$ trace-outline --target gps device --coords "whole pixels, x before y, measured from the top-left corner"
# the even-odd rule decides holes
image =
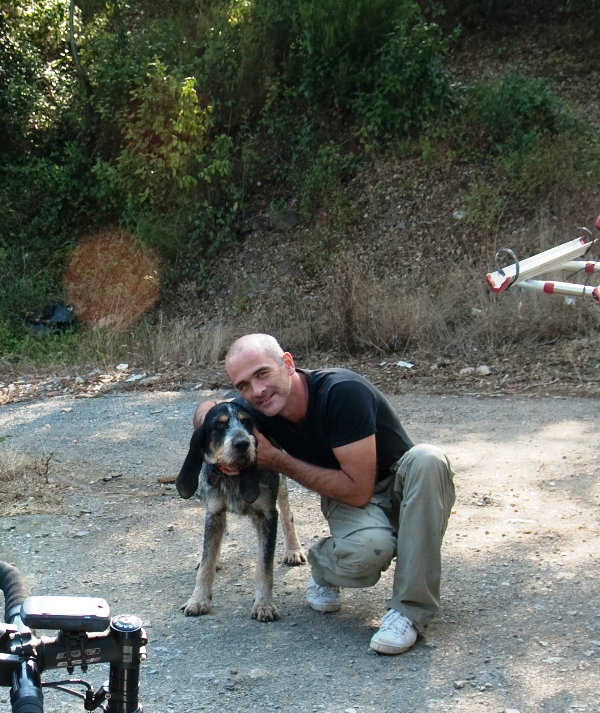
[[[108,603],[103,598],[66,596],[32,596],[27,598],[22,602],[20,616],[24,624],[31,628],[46,629],[79,632],[101,632],[107,629],[110,623],[110,611]]]

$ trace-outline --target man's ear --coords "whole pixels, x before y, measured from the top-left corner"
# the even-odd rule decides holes
[[[296,370],[294,359],[292,355],[288,352],[284,352],[282,357],[284,366],[286,367],[286,370],[289,375],[293,374]]]
[[[259,472],[255,465],[252,465],[241,470],[239,476],[239,486],[241,495],[246,503],[251,504],[256,501],[260,494],[259,479]]]
[[[198,487],[200,471],[204,461],[205,444],[206,432],[204,426],[195,430],[192,436],[188,453],[176,481],[176,486],[179,493],[182,498],[187,499],[193,496]]]

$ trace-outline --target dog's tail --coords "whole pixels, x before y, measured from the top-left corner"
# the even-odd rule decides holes
[[[194,431],[190,443],[190,448],[176,481],[176,485],[178,492],[182,498],[187,499],[193,496],[198,488],[199,480],[199,476],[204,460],[204,429],[201,427]]]

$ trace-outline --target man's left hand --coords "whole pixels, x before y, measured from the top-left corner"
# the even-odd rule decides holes
[[[256,465],[258,469],[273,469],[272,461],[273,455],[277,453],[278,449],[274,447],[266,437],[255,428],[254,431],[254,435],[257,440],[257,452]]]

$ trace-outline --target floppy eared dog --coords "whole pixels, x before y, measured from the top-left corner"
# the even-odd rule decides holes
[[[206,415],[202,426],[195,431],[191,439],[189,451],[176,482],[177,491],[185,499],[192,497],[197,490],[206,507],[203,551],[194,591],[182,608],[187,617],[205,614],[210,610],[213,584],[223,535],[226,529],[226,512],[250,516],[257,532],[259,549],[256,571],[256,592],[251,617],[261,621],[270,621],[280,618],[272,596],[273,582],[273,566],[277,532],[278,511],[276,505],[280,507],[285,546],[284,562],[291,565],[306,563],[306,557],[299,542],[289,504],[286,478],[271,470],[258,470],[255,465],[256,453],[256,440],[253,434],[254,421],[244,408],[233,402],[225,402],[212,407]],[[225,475],[220,469],[220,465],[239,470],[238,476]]]

